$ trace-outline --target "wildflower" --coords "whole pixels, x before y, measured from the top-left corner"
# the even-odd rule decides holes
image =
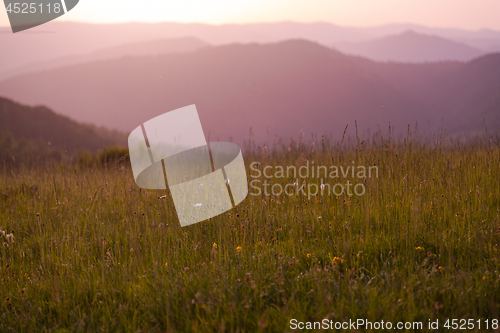
[[[326,185],[322,184],[320,186],[322,192],[324,190],[325,186]]]
[[[0,235],[5,237],[6,234],[5,231],[1,230],[0,231]]]
[[[334,257],[332,261],[334,264],[337,264],[341,262],[341,258],[338,257]]]
[[[306,254],[306,257],[309,258],[311,257],[311,254],[307,253],[309,254]]]
[[[242,248],[238,246],[236,249],[239,253],[240,252],[242,251]]]
[[[442,273],[444,270],[442,266],[438,266],[438,270]]]
[[[216,250],[218,246],[217,243],[213,243],[213,246]]]
[[[168,262],[165,263],[165,268],[167,268],[168,264]]]
[[[279,253],[278,258],[280,260],[282,260],[284,257],[285,256],[281,253]]]
[[[11,232],[11,234],[6,234],[5,236],[7,240],[7,241],[12,242],[14,242],[14,236]]]
[[[486,276],[483,276],[482,279],[485,280],[486,278]]]
[[[186,267],[184,268],[186,272],[187,271],[189,270],[189,267]]]
[[[426,250],[422,247],[419,246],[415,248],[415,249],[419,251],[423,251]]]

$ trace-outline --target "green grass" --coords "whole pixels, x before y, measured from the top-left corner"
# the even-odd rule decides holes
[[[179,226],[171,198],[158,200],[166,191],[141,190],[135,185],[129,166],[80,167],[67,162],[33,168],[2,169],[0,176],[0,229],[14,234],[14,243],[0,236],[0,332],[64,332],[68,331],[117,332],[282,332],[289,329],[291,319],[306,321],[365,319],[373,321],[422,321],[426,326],[429,319],[500,319],[500,212],[500,149],[494,142],[469,139],[464,143],[441,135],[428,145],[415,137],[384,139],[376,133],[370,141],[348,140],[333,143],[318,139],[314,144],[296,143],[263,148],[250,146],[244,156],[246,165],[258,160],[261,169],[268,165],[303,165],[307,159],[320,166],[378,165],[380,177],[365,180],[366,194],[360,197],[325,195],[309,198],[302,196],[250,196],[234,210],[207,221],[183,228]],[[295,179],[273,180],[287,184]]]

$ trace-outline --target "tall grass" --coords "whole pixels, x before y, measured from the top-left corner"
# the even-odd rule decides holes
[[[291,319],[302,321],[365,319],[373,321],[423,321],[451,318],[500,319],[500,248],[500,149],[494,140],[450,138],[442,133],[426,140],[409,133],[406,137],[383,136],[380,132],[365,140],[356,136],[333,142],[325,138],[300,139],[261,146],[247,142],[244,159],[247,165],[257,161],[261,170],[266,166],[304,165],[308,160],[324,166],[377,165],[380,177],[363,180],[367,190],[364,196],[331,195],[305,196],[250,196],[236,209],[207,221],[184,228],[179,226],[171,197],[160,199],[167,191],[142,190],[136,186],[127,163],[111,163],[92,167],[65,162],[33,168],[3,169],[0,176],[0,229],[14,235],[13,242],[0,234],[0,332],[64,332],[68,331],[143,332],[251,332],[255,331],[282,332],[289,329]],[[274,182],[290,183],[296,179],[270,179]],[[315,177],[305,182],[319,182]]]

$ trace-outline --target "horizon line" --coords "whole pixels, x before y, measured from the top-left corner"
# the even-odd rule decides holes
[[[460,27],[444,26],[435,26],[409,22],[392,22],[375,25],[358,26],[350,25],[340,25],[333,22],[323,21],[319,20],[311,21],[281,20],[277,21],[266,21],[246,22],[240,23],[236,22],[214,23],[209,22],[193,21],[188,22],[184,21],[128,21],[106,22],[94,22],[75,20],[63,20],[52,21],[51,24],[60,24],[64,23],[94,25],[115,25],[138,24],[146,24],[150,25],[171,23],[170,24],[194,25],[225,26],[238,25],[236,26],[253,25],[278,24],[288,23],[308,25],[319,24],[326,24],[342,28],[361,29],[379,28],[381,27],[401,25],[409,25],[434,29],[451,30],[458,30],[472,32],[488,31],[500,33],[500,31],[492,28],[486,27],[474,29],[469,29]],[[11,29],[10,25],[2,25],[0,29]]]

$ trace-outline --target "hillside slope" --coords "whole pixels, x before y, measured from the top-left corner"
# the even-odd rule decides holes
[[[165,112],[191,104],[197,105],[205,132],[213,138],[243,140],[248,137],[249,128],[253,127],[256,138],[267,138],[267,128],[274,135],[286,138],[296,135],[302,128],[306,133],[329,134],[341,134],[346,124],[356,121],[361,130],[391,124],[404,133],[408,124],[418,121],[422,130],[434,130],[441,125],[452,131],[472,131],[484,125],[482,119],[487,114],[493,115],[487,126],[498,127],[495,116],[500,111],[496,99],[500,90],[500,57],[493,55],[477,59],[469,63],[448,62],[431,64],[405,64],[377,63],[364,59],[345,55],[315,43],[301,40],[295,40],[273,44],[237,44],[203,49],[189,54],[126,58],[85,64],[25,75],[0,82],[0,95],[8,96],[30,104],[43,103],[75,119],[125,131],[129,131],[145,121]]]
[[[78,123],[65,116],[58,115],[48,108],[41,106],[32,107],[19,104],[8,99],[0,97],[0,133],[6,137],[10,137],[15,141],[26,141],[38,145],[46,146],[56,150],[70,154],[81,151],[87,150],[95,152],[102,148],[117,144],[125,144],[125,136],[119,132],[115,132],[89,125]]]
[[[256,129],[256,136],[264,135],[268,126],[274,134],[287,137],[301,131],[320,133],[341,130],[356,118],[365,126],[375,126],[379,122],[406,123],[406,119],[425,121],[430,114],[423,112],[424,105],[401,92],[371,73],[357,66],[355,59],[310,42],[298,40],[266,45],[253,44],[213,47],[188,54],[130,58],[85,64],[57,69],[48,72],[23,75],[0,83],[0,93],[30,103],[44,103],[75,119],[122,130],[131,130],[139,124],[159,114],[187,105],[196,104],[206,132],[211,131],[213,136],[242,138],[246,136],[250,127]]]

